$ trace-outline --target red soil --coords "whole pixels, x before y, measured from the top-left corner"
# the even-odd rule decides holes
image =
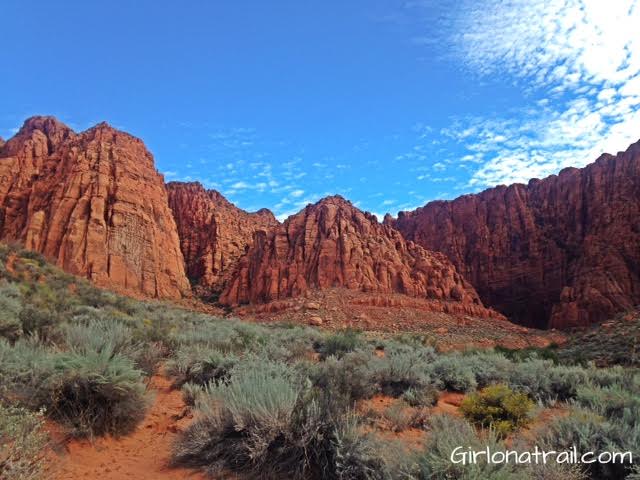
[[[168,464],[172,444],[178,432],[182,431],[191,420],[185,415],[186,409],[179,390],[172,390],[170,380],[159,376],[153,376],[148,386],[156,395],[144,419],[132,434],[119,438],[100,438],[91,442],[87,440],[71,440],[61,445],[60,452],[51,454],[47,478],[54,480],[94,479],[109,480],[133,479],[138,480],[176,480],[180,479],[203,480],[206,476],[188,469],[170,468]],[[57,436],[54,430],[52,437]]]

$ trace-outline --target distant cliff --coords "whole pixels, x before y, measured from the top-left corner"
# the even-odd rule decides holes
[[[543,180],[531,180],[528,185],[518,184],[493,188],[476,195],[466,195],[452,201],[432,202],[412,212],[400,212],[396,221],[388,217],[385,222],[395,227],[407,238],[429,249],[444,252],[477,290],[484,303],[499,310],[513,320],[530,326],[566,328],[596,322],[640,303],[640,141],[616,156],[606,154],[583,169],[568,168]]]
[[[252,243],[254,232],[268,229],[278,224],[277,220],[269,210],[263,209],[253,213],[246,212],[231,203],[215,190],[205,190],[203,186],[196,182],[188,183],[172,182],[167,184],[169,204],[176,222],[187,273],[197,293],[210,296],[220,292],[235,269],[239,258]]]
[[[412,242],[408,242],[394,229],[379,223],[372,215],[359,210],[341,196],[328,197],[290,217],[281,225],[267,232],[258,232],[252,246],[241,259],[221,298],[221,302],[231,305],[250,303],[262,303],[278,299],[303,295],[310,290],[338,287],[382,295],[399,292],[408,296],[432,299],[449,305],[448,311],[483,316],[496,315],[482,306],[477,294],[442,254],[430,252]]]

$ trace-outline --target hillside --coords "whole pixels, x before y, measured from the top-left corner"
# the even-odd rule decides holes
[[[87,281],[62,272],[35,253],[0,244],[0,454],[0,478],[16,478],[65,480],[75,478],[174,480],[181,478],[207,478],[211,473],[225,478],[358,479],[427,480],[444,465],[458,479],[468,468],[451,464],[449,445],[492,446],[498,449],[539,445],[556,450],[567,449],[580,440],[582,448],[597,450],[601,441],[614,450],[637,453],[638,383],[634,369],[584,367],[568,357],[559,365],[529,349],[525,357],[511,353],[509,357],[489,349],[443,353],[421,335],[369,336],[352,329],[329,332],[291,324],[261,325],[217,318],[157,302],[142,302],[99,289]],[[481,462],[474,467],[479,479],[497,472],[501,478],[557,478],[583,480],[586,475],[562,465],[491,465]],[[628,462],[606,469],[595,463],[586,472],[591,479],[618,479],[632,472]],[[500,429],[486,439],[486,422],[498,415]],[[584,432],[606,421],[597,438],[585,437]],[[485,412],[483,401],[498,402]],[[349,458],[347,470],[341,458]]]

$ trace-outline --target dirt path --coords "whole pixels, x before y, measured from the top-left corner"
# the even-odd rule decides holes
[[[86,440],[72,440],[55,449],[59,452],[52,454],[51,461],[46,478],[53,480],[75,480],[79,479],[120,480],[132,479],[139,480],[176,480],[180,479],[205,480],[205,476],[192,470],[168,468],[167,463],[170,457],[171,445],[179,431],[184,429],[192,420],[184,416],[185,407],[180,391],[172,390],[170,380],[160,376],[153,376],[148,387],[156,395],[144,419],[133,433],[121,438],[99,438],[92,443]]]

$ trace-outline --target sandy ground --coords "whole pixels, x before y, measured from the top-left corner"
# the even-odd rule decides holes
[[[143,480],[176,480],[180,479],[203,480],[207,478],[200,473],[185,469],[170,468],[167,464],[170,457],[171,445],[179,431],[183,430],[192,421],[185,413],[185,405],[178,390],[172,390],[170,380],[160,376],[154,376],[149,383],[149,388],[153,396],[152,403],[144,419],[132,434],[118,438],[100,438],[91,442],[87,440],[75,440],[65,441],[51,428],[55,444],[51,456],[46,478],[53,480],[66,480],[89,479],[112,480],[128,479]]]

